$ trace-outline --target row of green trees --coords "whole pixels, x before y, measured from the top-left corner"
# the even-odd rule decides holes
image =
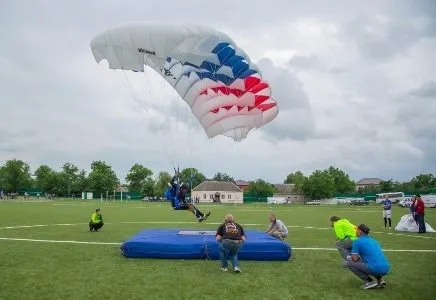
[[[316,170],[308,176],[304,175],[301,171],[294,172],[289,174],[284,181],[285,184],[294,184],[294,189],[295,193],[301,194],[310,199],[327,199],[339,194],[360,194],[360,195],[399,191],[415,193],[421,193],[436,192],[436,177],[431,174],[421,174],[414,177],[408,182],[402,182],[391,180],[382,181],[379,185],[356,189],[356,183],[342,170],[332,166],[323,170]],[[245,191],[254,197],[262,198],[274,195],[275,190],[275,186],[261,179],[250,183]]]
[[[48,193],[60,196],[67,196],[85,191],[91,191],[97,194],[104,194],[108,191],[113,191],[119,186],[120,180],[110,165],[103,161],[93,161],[88,172],[70,163],[65,163],[60,170],[55,170],[47,165],[41,165],[33,172],[28,164],[24,161],[13,159],[5,162],[0,168],[0,190],[7,192],[18,192],[31,189],[38,189]],[[314,171],[308,177],[300,171],[289,174],[283,183],[295,184],[294,191],[312,199],[330,198],[337,194],[356,193],[356,183],[343,171],[332,166],[327,169]],[[133,164],[125,178],[129,191],[139,193],[145,196],[162,196],[171,178],[170,173],[163,171],[155,175],[150,169],[140,164]],[[431,174],[416,175],[410,182],[400,182],[392,180],[383,181],[379,186],[362,189],[358,191],[360,194],[399,191],[406,191],[420,193],[436,190],[436,177]],[[181,181],[185,182],[194,187],[205,180],[229,181],[234,182],[234,178],[225,173],[218,172],[212,178],[208,178],[196,168],[185,168],[180,173]],[[246,190],[247,194],[261,198],[271,196],[275,193],[275,185],[261,179],[250,182]]]
[[[384,181],[377,185],[360,188],[356,191],[356,183],[343,171],[337,168],[331,166],[327,169],[314,171],[311,175],[306,176],[300,171],[295,172],[288,175],[284,182],[295,184],[295,190],[308,198],[315,199],[331,198],[335,195],[342,194],[355,194],[356,192],[361,195],[388,192],[395,192],[399,191],[415,193],[423,193],[436,192],[436,177],[432,174],[421,174],[414,177],[409,182],[401,182],[391,179]]]
[[[22,160],[12,159],[0,166],[0,190],[13,193],[27,191],[34,189],[40,190],[49,194],[55,194],[59,196],[68,196],[86,191],[91,191],[97,194],[106,194],[107,191],[111,192],[117,189],[120,184],[120,180],[110,165],[103,161],[95,161],[91,164],[89,173],[70,163],[65,163],[60,170],[55,170],[47,165],[41,165],[33,172],[28,164]],[[129,192],[141,193],[144,196],[162,196],[171,179],[171,175],[167,172],[159,172],[155,177],[153,171],[140,164],[134,164],[129,171],[125,179]],[[195,168],[187,168],[180,171],[180,180],[187,183],[191,186],[196,186],[208,178]],[[227,181],[233,181],[235,180],[226,174],[220,173],[216,173],[212,180]]]
[[[294,184],[294,192],[298,194],[303,194],[306,198],[317,199],[330,198],[339,193],[352,193],[356,191],[355,184],[344,171],[330,166],[327,170],[315,170],[310,176],[306,176],[300,171],[289,174],[284,181],[285,184]],[[251,184],[247,187],[246,192],[255,197],[265,197],[272,196],[276,189],[274,184],[271,184],[261,179],[259,179],[250,183]]]

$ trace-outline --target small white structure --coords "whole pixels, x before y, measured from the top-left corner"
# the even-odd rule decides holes
[[[297,193],[295,190],[295,184],[275,184],[275,190],[273,196],[273,198],[285,198],[287,201],[287,203],[304,203],[304,197],[301,193]]]
[[[221,181],[204,181],[192,189],[191,196],[192,199],[196,199],[198,197],[200,203],[222,203],[243,204],[243,191],[238,186],[231,182]]]
[[[92,200],[93,198],[93,192],[82,192],[82,197],[83,201],[84,199],[88,200]]]
[[[267,200],[267,204],[284,204],[291,203],[291,200],[284,197],[268,197]]]

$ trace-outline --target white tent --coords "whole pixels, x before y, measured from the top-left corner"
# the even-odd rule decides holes
[[[419,232],[418,226],[413,217],[412,214],[408,214],[401,217],[400,221],[395,228],[396,231]],[[426,225],[426,231],[429,232],[436,232],[427,222]]]

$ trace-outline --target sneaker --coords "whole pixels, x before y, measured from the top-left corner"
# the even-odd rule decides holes
[[[204,217],[200,217],[198,220],[199,222],[203,222],[201,221],[205,220]]]
[[[372,282],[367,282],[360,287],[363,289],[370,289],[378,286],[378,282],[376,281],[370,281]]]
[[[234,272],[239,273],[241,273],[241,271],[239,267],[235,267],[234,270]]]
[[[211,212],[208,212],[205,216],[205,220],[210,216]]]
[[[386,287],[386,283],[382,278],[378,283],[377,289],[378,288],[385,288]]]
[[[228,270],[228,268],[225,268],[221,267],[221,269],[220,267],[221,271],[227,272]]]

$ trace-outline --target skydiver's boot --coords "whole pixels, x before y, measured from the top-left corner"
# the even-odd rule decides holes
[[[195,215],[199,222],[203,222],[201,221],[205,220],[204,215],[200,210],[193,205],[192,204],[190,205],[192,213]]]

